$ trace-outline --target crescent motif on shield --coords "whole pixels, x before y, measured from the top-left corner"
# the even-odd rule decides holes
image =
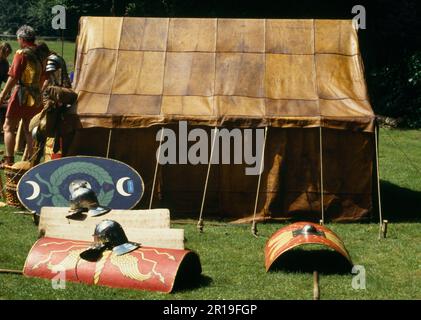
[[[39,196],[40,192],[40,187],[36,182],[32,181],[28,181],[24,182],[32,186],[33,188],[33,194],[26,198],[28,200],[33,200],[37,198]]]
[[[116,184],[116,189],[119,194],[126,197],[131,196],[131,194],[126,192],[123,187],[124,182],[131,179],[128,177],[123,177],[118,180]]]

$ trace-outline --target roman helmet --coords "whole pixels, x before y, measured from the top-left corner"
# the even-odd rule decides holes
[[[81,182],[80,181],[71,184],[70,188],[70,208],[69,212],[72,213],[66,217],[71,217],[80,216],[83,212],[87,212],[92,217],[99,216],[107,213],[112,209],[100,206],[96,195],[94,191],[88,186],[87,182]]]
[[[61,68],[61,63],[62,65],[61,59],[55,54],[50,54],[48,57],[46,68],[47,73],[48,72],[52,72],[56,71]]]
[[[88,261],[97,261],[102,255],[103,251],[108,250],[112,250],[115,255],[120,256],[130,252],[140,247],[140,244],[128,241],[128,239],[121,225],[117,222],[113,220],[104,220],[96,225],[93,236],[94,238],[94,242],[92,246],[80,254],[81,258]]]

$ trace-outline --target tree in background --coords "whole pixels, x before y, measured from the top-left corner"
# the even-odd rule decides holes
[[[14,34],[19,27],[23,23],[21,22],[27,21],[28,16],[27,13],[27,8],[31,1],[23,0],[18,0],[12,1],[4,0],[0,0],[0,34]]]

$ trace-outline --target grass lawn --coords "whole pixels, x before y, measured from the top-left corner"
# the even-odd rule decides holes
[[[69,72],[74,70],[75,46],[74,42],[65,41],[63,49],[63,58],[65,59]],[[60,55],[62,55],[62,41],[45,41],[48,46],[51,50],[56,52]],[[12,47],[13,52],[9,57],[9,63],[11,63],[13,59],[14,52],[20,48],[16,40],[2,39],[0,35],[0,41],[4,41],[9,43]],[[43,41],[41,38],[39,41]]]
[[[355,264],[364,266],[367,278],[365,291],[352,289],[352,274],[321,274],[320,279],[321,299],[421,299],[421,207],[421,182],[419,168],[421,161],[421,131],[413,130],[405,131],[382,129],[380,137],[380,156],[382,187],[385,191],[383,195],[384,214],[390,221],[387,240],[377,241],[378,227],[377,223],[329,224],[330,228],[341,236]],[[172,227],[185,229],[186,246],[199,254],[203,270],[203,281],[195,288],[168,294],[105,288],[72,283],[67,283],[66,290],[53,290],[49,280],[26,278],[18,275],[0,274],[0,299],[216,299],[312,299],[312,273],[265,272],[263,247],[269,236],[285,224],[276,223],[258,224],[260,238],[251,237],[250,225],[233,225],[215,222],[205,224],[205,233],[198,234],[195,220],[190,224],[172,223]],[[30,216],[14,213],[16,209],[6,207],[0,209],[0,268],[22,269],[27,253],[37,238],[37,229]]]

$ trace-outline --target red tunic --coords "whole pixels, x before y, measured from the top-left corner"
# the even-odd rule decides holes
[[[6,117],[24,119],[30,119],[42,110],[42,106],[28,106],[19,104],[18,91],[16,87],[14,87],[11,96],[8,102],[8,106],[7,110]],[[12,64],[9,70],[8,75],[16,79],[21,79],[23,71],[25,70],[27,62],[27,57],[23,54],[15,54]]]

